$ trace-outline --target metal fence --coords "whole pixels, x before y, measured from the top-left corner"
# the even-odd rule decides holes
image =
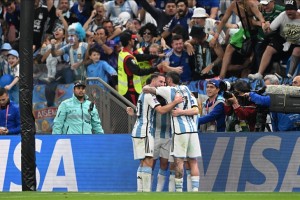
[[[134,108],[136,107],[132,103],[122,96],[113,88],[101,79],[97,77],[91,77],[86,79],[87,82],[86,93],[91,101],[94,101],[96,106],[98,110],[104,132],[109,134],[112,133],[129,133],[131,132],[135,122],[135,117],[128,116],[125,108],[129,106]],[[89,85],[88,83],[91,81],[98,81],[104,85],[105,89],[104,89],[97,85],[93,84]]]

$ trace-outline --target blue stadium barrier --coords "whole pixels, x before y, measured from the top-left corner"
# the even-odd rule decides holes
[[[203,157],[199,159],[200,181],[200,191],[265,191],[300,192],[300,177],[299,173],[300,159],[300,141],[298,132],[282,132],[280,133],[231,133],[199,134]],[[101,192],[131,192],[136,191],[136,172],[139,162],[133,160],[132,142],[129,134],[102,135],[36,135],[36,163],[37,191],[75,191],[84,192],[88,191]],[[0,136],[0,191],[21,191],[21,158],[20,154],[21,150],[20,136]],[[157,175],[159,163],[157,163],[154,174]]]

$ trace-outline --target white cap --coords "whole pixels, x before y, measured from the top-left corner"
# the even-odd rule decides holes
[[[130,13],[126,12],[121,12],[118,17],[118,19],[119,23],[123,25],[123,26],[126,25],[127,21],[132,18],[131,17]]]
[[[261,2],[260,0],[260,4],[265,5],[270,4],[268,3],[274,0],[262,0]]]
[[[205,9],[200,7],[199,7],[195,9],[194,9],[192,18],[206,18],[210,16],[207,14]]]
[[[11,50],[12,48],[10,44],[8,43],[4,43],[1,48],[1,50]]]

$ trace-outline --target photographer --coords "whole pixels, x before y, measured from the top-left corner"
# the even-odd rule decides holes
[[[275,112],[271,112],[271,119],[273,132],[284,131],[293,131],[300,130],[300,114],[296,113],[289,113]],[[255,92],[251,92],[249,93],[245,93],[244,96],[249,96],[250,100],[254,102],[255,104],[266,107],[270,107],[271,103],[271,99],[270,96],[265,96],[258,94]],[[296,86],[300,87],[300,86],[296,84],[300,81],[300,76],[296,76],[293,80],[293,82],[292,86]]]
[[[198,125],[201,132],[225,132],[226,125],[225,122],[224,102],[224,98],[220,95],[219,96],[220,86],[220,81],[212,79],[207,82],[206,89],[206,93],[208,97],[208,99],[203,103],[202,108],[202,114],[200,118],[198,118]]]
[[[253,102],[249,101],[247,97],[243,96],[246,92],[250,92],[250,86],[246,81],[242,80],[238,80],[233,86],[234,91],[232,92],[234,93],[227,92],[224,96],[225,100],[225,104],[224,108],[225,110],[225,114],[228,116],[232,116],[232,119],[227,128],[227,131],[244,132],[246,132],[251,131],[251,132],[255,131],[256,117],[257,113],[256,110],[256,106]]]

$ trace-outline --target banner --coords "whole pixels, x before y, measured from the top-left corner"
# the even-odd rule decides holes
[[[300,177],[299,173],[300,159],[300,147],[299,132],[287,132],[285,133],[237,133],[199,134],[203,158],[199,158],[200,182],[200,191],[262,191],[271,192],[275,191],[290,192],[300,192]],[[106,134],[102,135],[36,135],[37,191],[46,191],[115,192],[131,192],[136,191],[136,171],[140,161],[133,161],[132,143],[130,134]],[[0,136],[0,191],[21,191],[21,176],[20,172],[21,166],[21,151],[20,136]],[[153,173],[153,187],[155,187],[159,161]],[[165,185],[165,192],[168,186]]]

